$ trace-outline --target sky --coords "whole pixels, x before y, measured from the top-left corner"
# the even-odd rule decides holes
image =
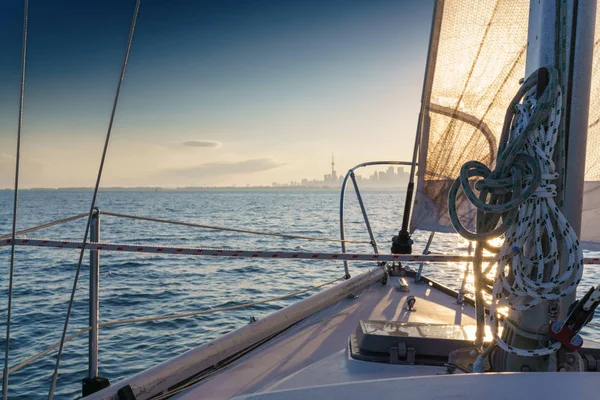
[[[233,0],[194,1],[142,0],[136,29],[102,179],[102,186],[155,186],[170,187],[197,186],[266,185],[293,180],[321,178],[330,171],[331,155],[335,154],[338,174],[365,160],[411,160],[421,94],[433,5],[433,0]],[[20,187],[92,187],[96,177],[134,9],[135,0],[30,0]],[[23,1],[7,0],[0,3],[0,187],[13,187],[20,83]]]

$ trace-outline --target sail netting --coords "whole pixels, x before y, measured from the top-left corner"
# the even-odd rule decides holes
[[[592,70],[592,78],[590,98],[589,120],[588,133],[586,156],[586,165],[583,204],[582,226],[581,239],[587,241],[600,242],[600,45],[600,5],[596,13],[596,20],[594,46],[594,52]]]
[[[410,231],[417,229],[453,232],[448,213],[448,191],[464,163],[471,160],[479,160],[492,169],[507,107],[520,86],[520,80],[524,78],[526,61],[529,2],[517,0],[488,1],[444,0],[437,12],[442,14],[437,44],[431,90],[424,98],[426,114],[420,151],[417,187]],[[582,230],[581,240],[600,241],[600,51],[594,53],[586,167]],[[457,209],[464,226],[474,231],[475,211],[463,195],[457,197]],[[595,51],[600,42],[599,25],[600,17],[596,17]]]
[[[418,229],[453,232],[448,215],[448,191],[464,163],[471,160],[478,160],[491,167],[494,162],[506,109],[519,87],[519,81],[524,77],[525,67],[529,2],[518,0],[488,1],[446,0],[441,2],[436,12],[442,15],[431,91],[425,112],[430,119],[429,128],[424,130],[419,160],[418,181],[413,214],[411,221],[411,230]],[[462,194],[457,200],[457,207],[461,220],[466,227],[473,229],[475,214]]]

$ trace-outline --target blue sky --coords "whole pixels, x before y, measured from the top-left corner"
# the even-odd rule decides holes
[[[328,172],[331,154],[335,153],[338,173],[369,159],[410,159],[419,106],[433,1],[374,0],[190,1],[142,0],[136,33],[115,123],[102,185],[107,186],[161,186],[266,184],[319,177]],[[30,0],[29,35],[23,139],[22,187],[92,186],[97,169],[134,7],[134,0],[72,1]],[[0,7],[0,187],[12,187],[19,93],[22,22],[22,2],[7,0]]]

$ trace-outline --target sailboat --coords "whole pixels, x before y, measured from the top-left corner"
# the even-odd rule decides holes
[[[88,249],[96,256],[103,251],[147,251],[230,257],[340,259],[346,264],[344,281],[129,378],[113,383],[97,375],[97,308],[90,307],[90,376],[84,380],[84,395],[90,399],[295,399],[318,398],[360,399],[388,396],[416,399],[447,398],[476,399],[594,397],[599,391],[600,352],[579,334],[591,320],[600,301],[600,287],[590,288],[580,300],[575,299],[584,264],[597,261],[583,258],[582,241],[599,242],[600,121],[600,52],[595,52],[600,36],[596,1],[489,1],[437,0],[434,9],[422,98],[403,225],[392,244],[392,254],[354,254],[348,253],[342,240],[342,253],[326,254],[163,248],[102,243],[18,239],[15,233],[2,244]],[[458,259],[441,255],[410,255],[413,231],[457,232],[475,244],[474,254],[458,258],[472,263],[475,286],[474,298],[453,290],[407,266],[406,261],[441,262]],[[354,259],[373,260],[374,268],[354,276],[349,262]],[[343,182],[354,181],[352,168]]]

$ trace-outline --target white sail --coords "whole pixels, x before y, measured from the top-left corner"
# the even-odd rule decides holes
[[[411,219],[411,232],[416,229],[453,232],[448,215],[448,191],[464,163],[470,160],[479,160],[492,168],[494,162],[505,113],[525,74],[529,4],[522,1],[483,1],[445,0],[437,10],[442,13],[436,54],[432,58],[436,60],[430,97],[424,99],[426,118],[431,122],[423,124],[414,210]],[[581,240],[600,241],[600,52],[595,52],[594,56],[591,94],[582,227]],[[463,196],[459,196],[459,212],[463,224],[470,229],[474,229],[475,213]],[[598,18],[597,17],[595,49],[600,39]]]

